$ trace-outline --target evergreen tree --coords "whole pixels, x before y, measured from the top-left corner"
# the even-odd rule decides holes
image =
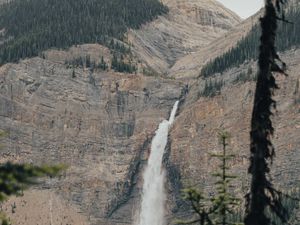
[[[76,78],[76,76],[75,69],[73,67],[72,74],[72,78]]]
[[[270,172],[269,164],[273,159],[275,155],[274,147],[271,140],[274,130],[271,119],[272,113],[271,109],[276,107],[276,102],[272,99],[274,90],[278,88],[273,72],[279,72],[284,73],[284,62],[282,68],[275,62],[279,60],[275,47],[275,41],[277,29],[277,22],[278,18],[277,11],[280,12],[284,1],[280,0],[273,1],[271,0],[266,0],[264,17],[261,20],[261,24],[262,32],[260,49],[258,67],[259,67],[251,124],[251,130],[250,134],[251,140],[251,149],[249,173],[252,175],[250,191],[246,198],[247,202],[246,216],[244,221],[246,225],[271,225],[271,219],[266,214],[267,209],[276,214],[283,222],[287,222],[288,215],[286,210],[282,204],[282,197],[281,192],[275,190],[268,175]]]
[[[237,177],[228,173],[228,160],[232,159],[235,155],[228,155],[227,150],[229,136],[229,132],[224,131],[220,133],[220,139],[222,146],[223,150],[221,154],[212,154],[212,158],[213,157],[217,158],[220,162],[219,167],[219,171],[213,174],[213,176],[217,177],[217,182],[216,180],[215,186],[218,193],[210,199],[212,200],[213,214],[215,218],[215,225],[236,225],[238,222],[229,220],[229,215],[233,214],[235,210],[239,204],[239,199],[235,197],[230,192],[230,183]]]
[[[210,80],[205,80],[205,85],[203,90],[198,93],[198,97],[213,97],[220,94],[221,92],[221,90],[225,83],[222,78],[221,80],[214,79],[212,82],[212,79],[208,79]]]
[[[211,212],[212,214],[212,209],[207,206],[207,200],[200,191],[195,188],[189,188],[183,190],[183,199],[189,202],[191,206],[194,213],[197,214],[197,218],[188,221],[184,221],[180,220],[175,223],[178,224],[195,224],[197,223],[201,225],[213,225],[213,223],[210,217]]]
[[[205,197],[200,191],[194,188],[188,188],[183,191],[184,195],[183,196],[184,199],[190,202],[193,212],[197,214],[197,218],[189,221],[178,221],[177,224],[193,224],[198,223],[201,225],[235,225],[242,224],[237,221],[233,221],[233,214],[237,213],[238,206],[240,201],[232,194],[230,189],[232,181],[237,178],[229,173],[228,161],[234,157],[234,155],[229,155],[227,152],[228,141],[229,137],[229,133],[223,130],[219,135],[220,140],[222,147],[222,154],[211,154],[212,158],[217,158],[220,162],[217,172],[216,172],[211,175],[217,178],[215,183],[216,193],[215,195],[209,198]]]
[[[101,58],[101,60],[97,67],[102,70],[104,71],[108,69],[108,66],[104,59],[103,55]]]
[[[23,190],[24,190],[30,186],[37,184],[37,178],[47,176],[55,176],[65,167],[60,165],[56,166],[35,166],[27,164],[13,164],[9,162],[4,164],[0,164],[0,203],[7,199],[10,195],[18,195],[22,194]],[[9,221],[3,212],[0,212],[0,221],[1,225],[10,225]],[[0,137],[3,137],[5,134],[2,132],[0,132]]]
[[[85,64],[86,68],[90,68],[91,66],[91,60],[89,55],[88,54],[85,58]]]

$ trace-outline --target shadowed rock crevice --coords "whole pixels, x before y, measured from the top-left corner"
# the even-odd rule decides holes
[[[169,137],[163,160],[163,164],[167,172],[166,174],[167,180],[167,185],[166,183],[168,198],[168,204],[171,208],[170,207],[170,212],[167,213],[171,214],[170,213],[175,215],[180,212],[184,212],[188,207],[187,203],[182,199],[181,191],[184,188],[181,180],[182,178],[181,174],[180,169],[175,163],[171,161],[170,157],[171,151],[171,141]]]
[[[39,58],[26,59],[17,64],[8,64],[0,67],[0,129],[7,132],[7,136],[1,141],[4,147],[1,151],[1,160],[6,160],[39,164],[64,163],[69,168],[59,182],[48,183],[44,188],[50,189],[57,195],[69,204],[75,205],[91,224],[113,225],[126,221],[130,224],[133,208],[137,201],[139,190],[138,182],[147,154],[148,144],[159,123],[168,116],[169,110],[181,94],[182,84],[174,80],[127,74],[119,74],[112,71],[94,71],[92,85],[90,81],[90,71],[83,68],[76,68],[76,77],[72,78],[72,68],[65,68],[63,51],[50,51],[46,53],[60,62]],[[27,88],[39,83],[37,90],[29,92]],[[100,49],[95,45],[89,46],[85,44],[85,48]],[[38,207],[46,209],[49,205],[41,205]],[[74,50],[80,51],[79,47]]]
[[[118,193],[116,199],[112,200],[107,210],[107,218],[110,218],[115,213],[125,204],[133,197],[133,192],[136,188],[137,191],[136,185],[138,181],[139,177],[141,177],[142,167],[143,161],[143,156],[149,147],[150,147],[152,138],[147,138],[141,147],[137,155],[130,164],[130,166],[128,170],[128,173],[125,180],[122,184],[120,183],[117,184],[117,188],[114,192]]]

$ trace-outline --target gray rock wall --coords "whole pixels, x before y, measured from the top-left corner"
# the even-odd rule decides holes
[[[2,141],[4,146],[1,150],[1,161],[7,160],[37,164],[52,164],[63,163],[69,166],[68,170],[58,179],[53,179],[45,183],[42,187],[52,189],[67,202],[77,205],[92,224],[117,224],[126,222],[131,225],[133,207],[136,201],[130,200],[140,173],[142,161],[146,160],[149,149],[148,143],[161,120],[168,117],[169,112],[176,100],[180,97],[182,85],[175,81],[157,78],[97,71],[92,73],[87,69],[76,69],[76,78],[72,77],[72,69],[67,69],[64,64],[38,58],[34,58],[22,61],[18,64],[8,64],[0,68],[0,129],[5,131],[8,135]],[[125,214],[119,208],[129,201]],[[90,82],[92,76],[94,82]]]

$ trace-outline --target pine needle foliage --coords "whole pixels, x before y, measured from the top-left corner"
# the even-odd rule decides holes
[[[9,196],[16,195],[22,195],[23,191],[33,185],[38,184],[38,178],[49,176],[51,177],[59,174],[59,172],[66,168],[62,165],[50,166],[46,165],[42,166],[35,166],[27,164],[15,164],[8,162],[0,165],[0,203],[6,200]],[[9,221],[4,213],[0,211],[0,225],[10,225]],[[5,133],[0,131],[0,137],[5,135]]]
[[[194,219],[189,220],[185,221],[181,220],[176,221],[176,224],[184,225],[185,224],[189,224],[210,225],[214,225],[212,220],[211,220],[210,216],[212,213],[212,208],[206,203],[210,201],[202,194],[202,192],[195,188],[188,188],[183,190],[183,199],[189,202],[191,206],[193,211],[196,215],[196,218]]]
[[[220,144],[222,145],[222,152],[217,154],[211,154],[211,157],[218,159],[220,163],[216,172],[211,175],[217,179],[214,186],[216,189],[216,194],[211,197],[205,197],[203,193],[195,188],[188,188],[183,190],[183,198],[189,202],[191,206],[193,211],[197,216],[197,218],[187,221],[177,221],[177,224],[189,224],[212,225],[237,225],[242,224],[238,221],[233,221],[233,218],[238,219],[238,217],[234,217],[240,204],[240,200],[234,196],[231,192],[231,182],[238,177],[229,173],[228,161],[234,158],[234,155],[230,155],[227,153],[228,141],[230,137],[229,132],[223,131],[219,133]]]
[[[236,225],[236,222],[229,221],[229,215],[234,213],[235,209],[239,206],[239,199],[234,196],[234,195],[230,193],[231,182],[238,177],[233,175],[228,172],[229,168],[228,165],[228,161],[234,158],[234,155],[229,155],[227,152],[228,140],[230,137],[229,133],[225,131],[221,131],[219,135],[220,141],[223,149],[221,154],[211,154],[212,157],[218,159],[220,163],[218,172],[213,174],[217,179],[215,185],[217,192],[215,196],[211,198],[212,204],[214,209],[213,211],[213,215],[215,218],[215,223],[213,224],[220,225]]]
[[[8,196],[21,194],[23,190],[27,188],[32,185],[37,184],[37,178],[45,176],[54,176],[58,174],[63,168],[61,165],[57,166],[34,166],[26,164],[13,164],[9,162],[4,164],[0,165],[0,202],[6,200]]]

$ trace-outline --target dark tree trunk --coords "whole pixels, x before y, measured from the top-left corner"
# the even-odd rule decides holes
[[[282,0],[273,1],[271,0],[266,0],[265,7],[265,14],[261,21],[262,33],[258,66],[259,68],[252,116],[250,136],[251,138],[250,152],[251,150],[249,172],[252,176],[250,191],[246,197],[247,203],[246,216],[244,221],[246,225],[268,225],[272,223],[265,213],[265,209],[268,207],[284,220],[284,210],[280,201],[280,197],[268,177],[270,171],[269,164],[272,160],[275,154],[273,145],[271,141],[274,130],[271,119],[272,113],[272,109],[276,107],[276,103],[272,98],[274,90],[278,88],[272,72],[274,71],[283,72],[283,69],[278,66],[276,62],[279,58],[276,52],[275,46],[275,42],[278,18],[276,13],[281,10]]]

